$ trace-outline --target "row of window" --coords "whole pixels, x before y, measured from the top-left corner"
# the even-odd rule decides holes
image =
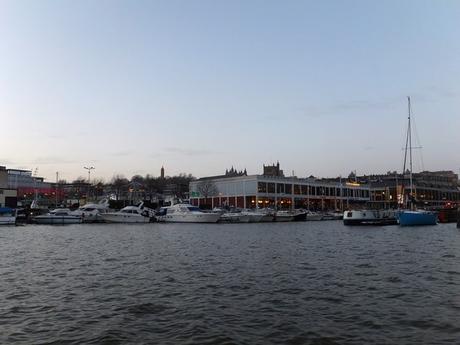
[[[261,193],[284,194],[306,195],[317,196],[334,196],[369,198],[369,190],[363,189],[355,189],[345,188],[331,187],[313,186],[293,184],[289,184],[266,182],[258,182],[258,192]]]

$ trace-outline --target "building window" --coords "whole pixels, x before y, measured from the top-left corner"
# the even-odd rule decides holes
[[[300,195],[300,185],[294,185],[294,194],[299,195]]]
[[[285,193],[284,184],[282,184],[278,183],[277,186],[277,193],[279,194],[283,194]]]
[[[292,194],[292,185],[290,184],[285,184],[285,194]]]
[[[275,183],[268,183],[268,193],[275,193]]]
[[[301,188],[301,194],[304,195],[308,195],[308,186],[304,185],[302,185]]]
[[[258,182],[258,192],[261,193],[266,193],[267,191],[267,184],[264,182]]]

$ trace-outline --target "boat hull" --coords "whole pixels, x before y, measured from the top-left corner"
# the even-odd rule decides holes
[[[294,215],[288,215],[282,214],[284,215],[280,215],[276,214],[274,220],[275,218],[275,222],[290,222],[294,220]]]
[[[104,214],[100,214],[100,216],[105,222],[112,223],[147,223],[151,222],[149,217],[145,217],[141,215],[131,214],[110,213],[106,213]]]
[[[343,221],[344,225],[381,225],[394,225],[398,224],[396,213],[392,210],[355,210],[351,211],[345,211],[343,217]]]
[[[294,215],[294,219],[292,220],[297,221],[306,221],[307,219],[307,213],[305,212],[300,212],[302,213],[298,213]]]
[[[319,221],[323,220],[323,215],[318,213],[307,213],[306,218],[307,221]]]
[[[436,213],[429,212],[407,211],[400,212],[398,217],[400,226],[410,226],[433,225],[437,225],[437,217]]]
[[[438,221],[441,223],[452,223],[457,222],[457,209],[453,208],[445,208],[447,209],[443,209],[439,210],[438,215]]]
[[[236,214],[229,213],[227,214],[222,214],[219,219],[220,222],[237,223],[246,223],[250,222],[250,217],[249,215],[241,214],[242,213]]]
[[[176,214],[167,214],[163,216],[158,216],[157,219],[160,222],[183,223],[217,223],[221,216],[220,214],[212,213],[202,213],[198,214],[188,213],[180,213]]]
[[[396,225],[398,224],[397,219],[384,219],[376,220],[356,219],[344,219],[343,221],[344,225],[356,226],[363,225],[363,226],[368,225],[381,225],[379,226],[388,225]]]
[[[16,222],[16,217],[12,216],[3,216],[1,217],[0,218],[0,225],[14,225]]]
[[[34,221],[39,224],[58,225],[73,224],[77,224],[82,223],[82,222],[81,218],[76,217],[62,216],[51,217],[47,216],[39,216],[34,218]]]

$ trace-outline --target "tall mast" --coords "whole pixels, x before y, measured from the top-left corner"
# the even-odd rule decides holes
[[[408,97],[408,127],[409,147],[409,155],[410,175],[410,194],[412,198],[413,191],[413,187],[412,168],[412,150],[411,131],[411,106],[410,97]]]

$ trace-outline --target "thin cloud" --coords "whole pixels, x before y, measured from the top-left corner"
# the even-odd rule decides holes
[[[67,158],[56,156],[45,156],[43,157],[39,157],[32,162],[32,164],[68,164],[77,163],[77,161],[73,160],[68,160]]]
[[[164,149],[164,150],[169,153],[177,154],[187,156],[195,156],[210,155],[223,153],[217,151],[202,149],[193,149],[177,147],[168,147]]]
[[[123,150],[125,151],[121,151],[110,153],[110,156],[120,157],[121,156],[128,156],[134,153],[134,151],[130,150]]]
[[[0,158],[0,166],[5,165],[12,165],[17,164],[13,161],[8,159]]]
[[[305,117],[316,118],[323,116],[340,116],[344,113],[354,111],[371,110],[376,111],[389,110],[395,108],[397,104],[401,102],[401,98],[392,98],[388,99],[379,101],[363,100],[359,100],[343,101],[337,102],[321,107],[312,105],[301,109],[301,111]]]

